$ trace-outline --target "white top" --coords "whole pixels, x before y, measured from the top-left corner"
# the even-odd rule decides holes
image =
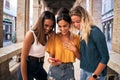
[[[37,43],[37,38],[34,32],[34,31],[31,30],[31,31],[33,34],[34,38],[34,42],[31,47],[30,50],[29,55],[32,56],[37,57],[41,57],[45,56],[45,46],[44,46],[39,43]]]

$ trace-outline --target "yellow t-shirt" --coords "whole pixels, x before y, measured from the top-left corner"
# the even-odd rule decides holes
[[[51,56],[61,61],[62,62],[66,63],[71,62],[75,62],[75,57],[74,53],[63,46],[63,43],[60,38],[59,34],[55,34],[57,35],[52,35],[48,41],[46,48],[46,50],[50,55]],[[73,40],[73,42],[78,49],[79,51],[80,43],[80,39],[78,35],[72,34]]]

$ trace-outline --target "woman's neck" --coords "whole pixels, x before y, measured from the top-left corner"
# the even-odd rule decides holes
[[[70,35],[70,31],[68,31],[67,34],[63,35],[60,33],[61,38],[62,37],[66,37],[67,38],[68,37],[69,39]]]
[[[71,41],[72,40],[70,31],[65,35],[60,34],[60,38],[63,42],[66,41]]]

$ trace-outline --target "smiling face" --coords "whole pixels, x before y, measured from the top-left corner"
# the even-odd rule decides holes
[[[80,17],[75,15],[71,16],[72,21],[72,25],[77,29],[80,30]]]
[[[70,25],[67,21],[63,20],[61,20],[58,22],[58,26],[60,31],[62,35],[67,35],[69,31],[70,27]]]
[[[54,23],[53,20],[49,19],[45,19],[44,24],[44,28],[45,34],[48,34],[49,32],[52,28]]]

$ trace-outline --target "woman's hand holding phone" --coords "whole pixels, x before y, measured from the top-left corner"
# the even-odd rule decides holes
[[[61,61],[55,58],[49,57],[48,60],[48,62],[52,64],[53,66],[57,66],[57,65],[61,64]]]

